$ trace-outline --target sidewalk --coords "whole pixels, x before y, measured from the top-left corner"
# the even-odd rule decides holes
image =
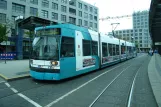
[[[1,77],[8,81],[11,80],[22,78],[27,77],[29,77],[29,60],[14,60],[10,61],[7,61],[6,65],[5,62],[6,61],[0,61],[0,77]]]
[[[156,100],[159,107],[161,107],[161,56],[158,54],[154,54],[152,57],[150,62],[149,63],[148,70],[148,74],[151,86],[152,86],[152,89]]]

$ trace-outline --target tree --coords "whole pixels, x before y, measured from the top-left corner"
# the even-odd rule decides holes
[[[7,18],[6,23],[4,23],[2,24],[2,23],[0,23],[0,43],[2,43],[4,41],[6,42],[6,49],[5,49],[5,53],[7,53],[7,40],[8,40],[8,34],[10,33],[11,30],[10,30],[12,26],[12,23],[10,23],[10,20],[8,20]],[[6,58],[5,58],[5,63],[6,63]],[[5,57],[6,57],[6,56]]]
[[[11,32],[10,31],[7,27],[7,25],[0,24],[0,43],[3,43],[1,42],[6,41],[7,43],[8,38],[7,34]]]

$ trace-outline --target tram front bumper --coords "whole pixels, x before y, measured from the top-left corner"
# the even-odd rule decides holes
[[[48,73],[42,72],[38,72],[31,70],[30,71],[30,76],[35,79],[40,80],[60,80],[60,74],[58,73]]]

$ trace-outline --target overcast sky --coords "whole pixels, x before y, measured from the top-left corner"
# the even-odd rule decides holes
[[[99,9],[99,18],[104,18],[108,16],[112,17],[126,15],[130,15],[135,11],[148,10],[150,6],[151,0],[82,0],[93,5],[97,6]],[[111,31],[112,30],[111,23],[120,23],[120,24],[117,28],[116,30],[121,29],[128,29],[132,28],[132,18],[122,18],[124,19],[114,20],[109,20],[103,21],[99,21],[99,28],[100,26],[99,30],[100,32],[104,32],[106,33]]]

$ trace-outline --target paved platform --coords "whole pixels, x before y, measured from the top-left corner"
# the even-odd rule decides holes
[[[150,63],[149,61],[148,72],[150,83],[151,84],[154,95],[159,107],[161,107],[161,56],[158,54],[154,54],[152,57]]]
[[[9,81],[9,80],[13,80],[26,77],[29,77],[29,60],[17,60],[7,61],[6,65],[5,62],[1,60],[0,63],[0,77],[1,77],[6,80]]]

